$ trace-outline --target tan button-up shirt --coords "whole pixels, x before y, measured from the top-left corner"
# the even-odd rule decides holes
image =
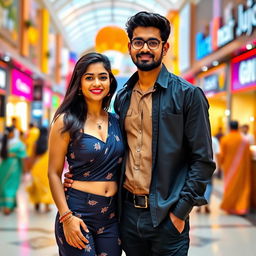
[[[152,92],[154,91],[153,87],[147,91],[142,91],[137,83],[134,88],[132,93],[130,105],[125,119],[125,130],[127,135],[128,147],[128,156],[126,162],[126,166],[124,187],[134,194],[149,194],[149,189],[151,181],[152,171]]]

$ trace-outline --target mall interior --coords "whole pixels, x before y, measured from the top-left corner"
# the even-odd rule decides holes
[[[239,181],[232,192],[234,198],[244,190],[248,190],[249,205],[246,214],[231,214],[220,207],[226,187],[225,176],[220,163],[213,176],[213,189],[208,212],[194,207],[190,215],[190,243],[189,256],[198,256],[204,255],[213,256],[254,256],[256,251],[256,70],[256,0],[250,0],[39,0],[0,0],[0,136],[4,137],[6,127],[13,125],[14,118],[22,140],[28,139],[31,122],[36,127],[50,127],[53,116],[64,98],[76,61],[84,54],[95,51],[106,55],[109,59],[120,90],[132,74],[137,70],[130,57],[128,50],[129,41],[125,28],[128,18],[140,11],[154,12],[165,16],[171,23],[171,34],[168,41],[170,45],[167,55],[163,57],[163,62],[169,71],[183,78],[193,85],[201,88],[209,102],[209,114],[212,137],[217,138],[219,151],[221,155],[221,141],[230,131],[229,123],[232,119],[238,121],[241,138],[248,138],[249,158],[249,182],[243,183]],[[17,206],[9,215],[0,209],[0,241],[1,255],[20,256],[59,256],[54,234],[54,222],[57,209],[53,203],[46,209],[42,206],[38,210],[30,200],[28,188],[34,180],[30,171],[21,174],[16,197]],[[232,163],[233,167],[246,160],[234,158]],[[247,134],[243,135],[242,126],[247,126]],[[4,184],[0,182],[0,207],[1,205],[1,188]],[[240,180],[247,174],[242,174]],[[114,111],[112,106],[109,111]]]

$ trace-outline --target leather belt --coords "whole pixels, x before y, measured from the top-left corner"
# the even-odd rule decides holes
[[[149,208],[149,195],[138,195],[134,194],[129,191],[125,189],[124,188],[125,193],[124,194],[126,199],[132,203],[133,203],[134,207],[137,208],[145,208],[143,209]]]

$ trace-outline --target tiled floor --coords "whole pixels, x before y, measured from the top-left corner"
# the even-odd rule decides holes
[[[228,216],[219,210],[219,206],[221,191],[221,182],[215,182],[215,190],[213,195],[211,205],[212,211],[211,215],[199,214],[192,212],[191,217],[191,243],[189,256],[211,256],[215,255],[220,256],[254,256],[256,251],[256,221],[254,221],[255,216],[252,214],[252,222],[247,218],[232,216]],[[9,216],[0,215],[0,255],[15,256],[57,256],[58,254],[54,236],[53,223],[56,209],[52,207],[53,210],[49,213],[35,213],[31,205],[28,204],[24,184],[20,187],[18,198],[19,206],[15,212]]]

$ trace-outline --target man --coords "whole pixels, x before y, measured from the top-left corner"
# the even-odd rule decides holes
[[[249,125],[247,124],[243,124],[245,125],[242,125],[240,129],[241,129],[241,132],[244,138],[248,141],[250,145],[254,145],[254,137],[253,135],[249,133]]]
[[[221,205],[220,207],[229,214],[244,215],[248,213],[250,209],[251,175],[251,169],[250,162],[251,164],[249,143],[248,140],[239,132],[238,127],[238,121],[231,121],[229,125],[230,125],[230,133],[223,137],[220,144],[221,148],[220,163],[222,167],[224,174],[224,192]]]
[[[170,33],[170,25],[168,20],[159,14],[144,12],[139,12],[127,21],[127,30],[130,41],[128,45],[131,57],[138,70],[128,81],[126,85],[118,94],[115,101],[115,109],[120,118],[120,124],[127,144],[127,148],[120,176],[119,199],[119,211],[121,218],[121,238],[123,248],[127,256],[170,255],[180,256],[187,255],[189,244],[189,213],[195,205],[207,204],[203,196],[206,187],[216,166],[212,160],[212,152],[210,131],[208,115],[208,103],[202,91],[197,87],[191,85],[182,79],[168,72],[162,61],[169,48],[168,38]]]

